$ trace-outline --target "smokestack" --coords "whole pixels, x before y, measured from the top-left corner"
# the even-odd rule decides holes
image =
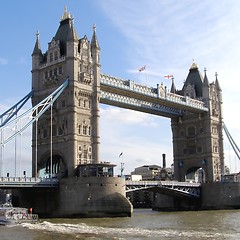
[[[166,167],[166,154],[162,154],[163,165],[163,169],[167,168]]]

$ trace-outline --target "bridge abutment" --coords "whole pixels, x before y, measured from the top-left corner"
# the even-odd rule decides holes
[[[20,206],[28,208],[32,207],[34,212],[38,213],[40,217],[115,217],[130,217],[133,210],[132,205],[126,197],[125,192],[125,180],[121,178],[111,177],[73,177],[69,178],[61,179],[58,188],[24,188],[20,190],[13,190],[13,202],[14,206]]]
[[[201,185],[202,193],[202,204],[201,208],[205,210],[222,209],[239,209],[240,207],[240,182],[208,182],[210,183],[205,183]]]

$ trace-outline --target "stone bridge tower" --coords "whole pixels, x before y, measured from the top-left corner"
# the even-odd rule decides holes
[[[205,182],[220,181],[224,171],[223,135],[222,101],[222,92],[218,81],[217,74],[214,82],[209,83],[205,69],[204,78],[199,71],[197,66],[194,62],[189,71],[189,73],[181,91],[176,91],[176,93],[184,96],[202,100],[206,105],[208,107],[209,111],[205,113],[197,114],[185,112],[181,118],[172,118],[171,121],[173,137],[174,167],[175,179],[181,181],[185,181],[188,179],[193,179],[197,171],[198,173],[198,178],[203,178],[197,180]],[[172,91],[175,91],[175,87],[173,82]]]
[[[34,92],[32,99],[33,106],[50,94],[68,78],[70,82],[68,86],[53,105],[52,109],[42,116],[33,127],[32,140],[33,154],[33,175],[54,174],[60,174],[63,176],[73,176],[76,166],[80,164],[99,163],[99,116],[100,80],[100,49],[96,34],[96,26],[93,27],[93,33],[91,43],[86,36],[79,39],[78,35],[74,27],[73,19],[65,8],[65,10],[56,33],[48,45],[48,50],[44,53],[41,51],[39,37],[38,33],[32,56],[32,88]]]

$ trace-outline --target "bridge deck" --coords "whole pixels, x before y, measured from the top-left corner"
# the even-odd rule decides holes
[[[126,181],[126,192],[129,192],[141,190],[147,190],[154,189],[159,191],[160,192],[166,192],[164,193],[171,195],[169,194],[179,195],[187,197],[191,197],[198,198],[200,197],[200,188],[201,184],[199,183],[182,182],[172,181]]]
[[[0,189],[3,188],[10,188],[35,187],[54,187],[58,186],[59,180],[56,178],[43,178],[25,177],[0,177]]]
[[[181,182],[175,181],[136,181],[126,180],[126,185],[129,186],[172,186],[189,187],[199,187],[202,185],[199,183]]]

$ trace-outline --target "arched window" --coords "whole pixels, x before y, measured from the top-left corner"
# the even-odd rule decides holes
[[[78,125],[78,134],[80,134],[81,136],[82,132],[82,125]]]
[[[87,100],[84,100],[84,106],[82,107],[86,108],[87,104]]]

